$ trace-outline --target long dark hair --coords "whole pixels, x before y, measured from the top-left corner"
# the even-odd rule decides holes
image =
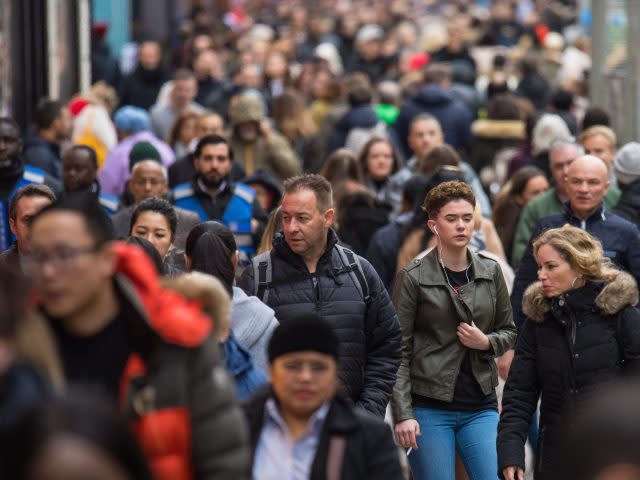
[[[6,455],[0,463],[0,478],[28,478],[28,472],[41,451],[58,435],[69,434],[91,445],[104,453],[119,465],[128,475],[130,479],[151,480],[153,477],[144,455],[131,432],[126,422],[111,405],[106,402],[102,397],[82,391],[76,391],[63,398],[54,399],[40,404],[26,413],[6,435],[2,437],[2,452],[12,452]]]
[[[235,273],[232,257],[237,249],[235,240],[230,230],[220,222],[208,221],[196,225],[190,232],[186,240],[185,249],[185,254],[191,261],[191,271],[197,271],[215,276],[222,282],[229,294],[233,294],[232,290]]]

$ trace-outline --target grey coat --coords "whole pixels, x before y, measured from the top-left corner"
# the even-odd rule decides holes
[[[273,331],[279,323],[275,316],[274,310],[263,303],[256,297],[247,295],[243,290],[237,287],[233,287],[231,322],[232,329],[238,341],[251,352],[255,366],[266,372],[270,369],[267,354],[267,347]]]

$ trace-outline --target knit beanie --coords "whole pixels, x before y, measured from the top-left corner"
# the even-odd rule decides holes
[[[128,132],[134,134],[144,131],[150,130],[150,117],[146,110],[134,106],[126,105],[117,110],[114,116],[114,123],[116,130]]]
[[[268,346],[268,356],[271,364],[278,357],[288,353],[304,351],[311,351],[333,356],[337,361],[339,340],[329,325],[316,314],[308,313],[281,319],[280,323],[273,333]]]
[[[132,171],[134,166],[138,163],[142,161],[148,160],[152,160],[157,162],[162,165],[162,160],[159,151],[151,143],[146,141],[142,141],[135,144],[132,148],[129,154],[129,171]]]
[[[640,179],[640,143],[636,142],[631,142],[624,145],[617,153],[613,162],[613,167],[616,178],[622,184],[630,184]]]

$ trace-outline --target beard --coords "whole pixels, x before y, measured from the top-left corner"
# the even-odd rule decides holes
[[[210,189],[218,189],[224,180],[224,177],[222,177],[214,178],[209,176],[201,175],[200,178],[205,186]]]

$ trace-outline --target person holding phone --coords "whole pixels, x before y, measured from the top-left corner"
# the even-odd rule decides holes
[[[495,359],[514,345],[516,336],[508,293],[500,268],[496,262],[472,251],[468,246],[474,227],[473,213],[476,201],[472,189],[463,181],[450,181],[439,184],[428,193],[423,206],[428,215],[427,226],[437,238],[437,247],[424,257],[413,261],[398,273],[393,296],[402,329],[402,359],[393,393],[392,402],[397,440],[402,447],[414,449],[408,457],[414,480],[454,480],[456,451],[461,458],[470,478],[486,479],[497,478],[498,472],[496,445],[498,410],[495,389],[499,381]]]

